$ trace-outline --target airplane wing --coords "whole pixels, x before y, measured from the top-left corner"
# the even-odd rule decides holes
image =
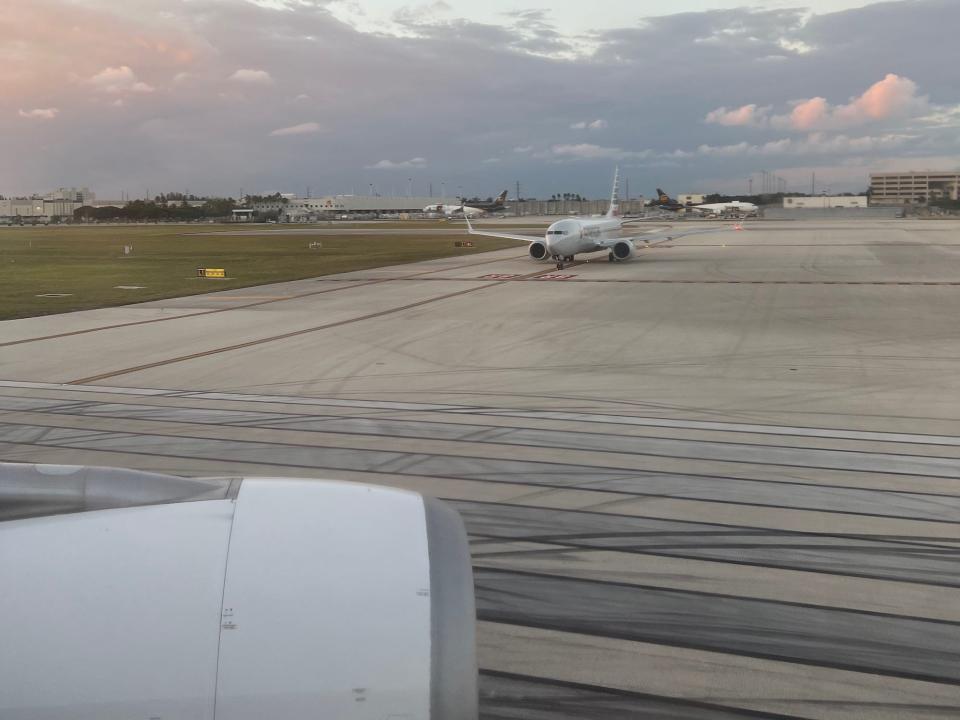
[[[493,232],[483,230],[483,231],[474,229],[469,218],[465,213],[465,218],[467,225],[469,234],[508,239],[530,243],[543,240],[542,237],[505,233]]]
[[[677,216],[676,212],[670,211],[666,211],[661,209],[656,214],[648,211],[643,215],[632,217],[626,217],[622,218],[622,224],[625,225],[639,222],[655,220],[664,220],[675,221]]]
[[[621,241],[640,242],[646,244],[667,241],[687,236],[733,230],[742,229],[739,225],[679,230],[668,229],[629,236],[625,236],[601,240],[596,244],[601,247],[610,248]]]

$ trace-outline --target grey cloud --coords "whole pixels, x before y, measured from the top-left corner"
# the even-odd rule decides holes
[[[323,128],[318,122],[308,122],[272,130],[268,135],[276,137],[311,134],[321,132]]]
[[[417,157],[407,160],[394,162],[388,159],[381,160],[371,165],[365,166],[369,169],[399,169],[422,168],[426,167],[426,159],[421,157]]]
[[[53,120],[59,113],[59,109],[54,107],[48,108],[36,108],[29,110],[18,109],[18,115],[23,118],[45,120]]]
[[[512,15],[500,26],[451,19],[441,10],[403,17],[412,37],[364,34],[336,20],[321,3],[290,2],[285,10],[214,0],[132,0],[124,13],[104,3],[88,17],[66,0],[14,0],[35,12],[66,13],[73,26],[106,28],[103,41],[74,47],[35,45],[1,82],[16,82],[21,70],[32,81],[0,92],[0,136],[13,140],[0,170],[0,193],[40,190],[67,184],[90,184],[106,195],[143,188],[232,193],[265,189],[348,191],[395,174],[483,195],[504,182],[519,180],[530,195],[571,191],[600,196],[606,192],[612,164],[620,160],[633,170],[632,187],[661,185],[686,190],[706,180],[809,165],[804,152],[710,154],[697,148],[765,147],[784,138],[779,128],[703,122],[710,111],[769,106],[784,114],[795,100],[822,97],[840,106],[889,73],[913,79],[932,105],[922,118],[895,118],[875,124],[863,137],[920,136],[901,143],[846,145],[832,133],[818,143],[837,146],[815,154],[819,162],[863,160],[858,172],[896,157],[958,153],[955,144],[960,81],[954,72],[954,27],[960,26],[960,3],[931,0],[889,3],[813,18],[801,10],[730,10],[650,18],[633,26],[574,39],[559,35],[544,12]],[[90,93],[89,78],[106,68],[124,68],[136,75],[120,107],[110,107],[118,94]],[[29,122],[17,113],[57,106],[61,114],[52,122]],[[272,82],[229,80],[238,70],[262,71]],[[68,55],[77,69],[77,83],[63,82]],[[48,77],[37,77],[38,58],[51,57]],[[584,134],[598,116],[609,124],[601,133]],[[308,121],[331,130],[291,132]],[[130,39],[139,33],[149,41],[142,47]],[[133,92],[136,81],[155,91]],[[69,115],[69,135],[60,127]]]

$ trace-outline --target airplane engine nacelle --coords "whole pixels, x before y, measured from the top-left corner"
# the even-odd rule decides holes
[[[411,492],[346,482],[284,479],[187,478],[105,468],[0,463],[0,666],[0,716],[6,720],[46,718],[99,719],[282,720],[305,717],[371,720],[390,717],[473,720],[477,717],[477,673],[474,639],[475,614],[470,557],[462,521],[451,507]]]
[[[625,240],[615,243],[611,250],[616,260],[628,260],[633,258],[637,252],[632,242]]]
[[[536,260],[542,260],[548,257],[548,251],[546,245],[543,241],[537,241],[530,243],[528,250],[530,257]]]

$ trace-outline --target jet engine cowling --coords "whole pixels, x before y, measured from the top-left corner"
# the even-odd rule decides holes
[[[111,720],[152,717],[239,720],[321,717],[372,720],[388,717],[476,719],[477,675],[474,639],[475,612],[469,552],[462,521],[450,507],[412,492],[340,481],[236,478],[186,478],[105,468],[0,463],[0,607],[0,666],[4,667],[0,714],[5,720],[56,718]]]
[[[528,252],[531,258],[535,260],[542,260],[548,257],[548,251],[545,242],[541,241],[535,241],[529,244]]]
[[[636,253],[635,245],[630,240],[621,240],[614,244],[611,251],[616,260],[620,261],[632,259]]]

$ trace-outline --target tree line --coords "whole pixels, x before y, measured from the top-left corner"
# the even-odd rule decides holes
[[[209,198],[200,206],[191,206],[184,200],[179,204],[158,203],[158,201],[134,200],[121,207],[110,206],[100,207],[84,206],[74,210],[73,217],[74,221],[127,221],[132,222],[155,221],[186,221],[229,217],[238,204],[231,198]]]

